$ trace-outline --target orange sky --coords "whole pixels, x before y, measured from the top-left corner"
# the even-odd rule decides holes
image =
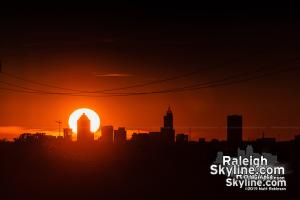
[[[205,127],[224,127],[226,123],[226,116],[230,114],[242,114],[244,118],[244,125],[248,127],[259,127],[259,131],[245,131],[249,135],[244,138],[254,138],[260,136],[263,128],[267,135],[288,139],[298,132],[299,112],[299,107],[295,107],[298,97],[293,96],[296,89],[283,84],[289,77],[291,84],[296,81],[296,74],[285,74],[278,77],[271,77],[267,82],[261,80],[223,87],[205,89],[194,92],[175,93],[124,97],[84,97],[53,95],[40,95],[13,93],[6,91],[1,91],[1,103],[0,107],[2,114],[0,123],[1,127],[10,126],[38,129],[46,131],[57,131],[56,119],[63,122],[63,127],[67,127],[68,117],[77,108],[87,107],[96,111],[100,115],[102,125],[124,126],[130,129],[137,129],[155,131],[162,125],[162,118],[169,104],[174,112],[174,122],[177,132],[188,132],[191,126],[193,139],[200,137],[225,139],[225,128],[211,128],[205,129]],[[3,61],[3,70],[10,71],[32,80],[54,84],[64,87],[88,90],[106,89],[146,82],[150,80],[170,77],[169,73],[152,72],[148,73],[128,70],[118,71],[116,66],[121,65],[122,59],[119,64],[112,64],[105,60],[96,59],[92,60],[78,59],[74,63],[74,58],[60,61],[59,57],[50,58],[36,61],[34,56],[26,56],[26,60],[21,62],[7,59]],[[189,79],[174,81],[167,83],[148,86],[142,89],[151,90],[182,85],[194,81]],[[37,88],[33,84],[18,80],[11,79],[2,75],[0,79],[16,84],[20,84],[25,87]],[[126,73],[132,75],[121,77],[99,77],[94,74],[106,74],[109,73]],[[267,129],[262,127],[291,127],[291,131],[286,129],[281,130]],[[266,94],[266,88],[277,86],[282,89],[280,92],[271,90]],[[6,131],[2,127],[1,132],[2,137],[6,137]],[[203,79],[207,79],[206,75],[201,75]],[[37,89],[45,89],[43,86]],[[288,103],[285,99],[289,99]]]
[[[299,31],[294,24],[293,19],[272,20],[246,16],[240,16],[233,19],[227,16],[193,13],[170,13],[173,15],[149,13],[144,15],[139,12],[126,15],[122,13],[80,12],[25,11],[8,14],[4,19],[3,28],[0,34],[0,56],[3,65],[2,70],[29,80],[75,89],[92,91],[122,87],[167,78],[197,71],[194,75],[180,79],[119,92],[136,92],[153,91],[183,86],[203,81],[210,81],[243,72],[250,72],[256,69],[272,70],[279,62],[284,68],[298,63],[293,61],[298,54]],[[224,139],[226,131],[222,127],[226,126],[226,116],[230,114],[243,114],[245,127],[259,127],[260,130],[246,129],[244,139],[255,138],[261,135],[263,127],[267,135],[284,139],[288,139],[299,133],[300,119],[299,70],[257,80],[220,87],[214,87],[188,92],[132,96],[126,97],[86,97],[55,95],[38,95],[18,93],[0,89],[0,134],[2,138],[13,132],[36,129],[46,131],[57,131],[56,120],[61,120],[66,128],[69,115],[77,108],[86,107],[95,110],[100,116],[102,125],[124,126],[129,129],[158,130],[162,123],[162,118],[169,104],[174,112],[174,124],[177,132],[187,132],[191,126],[193,140],[199,137]],[[59,92],[66,92],[59,89],[43,87],[0,74],[0,80],[22,87]],[[1,82],[0,87],[17,88]]]

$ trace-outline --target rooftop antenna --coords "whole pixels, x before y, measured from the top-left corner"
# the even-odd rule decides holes
[[[59,120],[54,122],[58,123],[59,129],[59,136],[61,136],[61,132],[60,134],[61,130],[61,124],[62,124],[61,120]]]

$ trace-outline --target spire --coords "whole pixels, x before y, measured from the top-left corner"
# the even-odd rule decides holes
[[[172,113],[170,105],[168,107],[167,113]]]

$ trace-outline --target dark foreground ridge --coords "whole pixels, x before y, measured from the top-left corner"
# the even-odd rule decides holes
[[[225,177],[210,175],[209,167],[216,158],[217,152],[221,150],[228,153],[226,142],[192,142],[181,144],[176,143],[164,145],[159,144],[136,142],[128,142],[121,144],[100,144],[96,142],[87,145],[63,140],[32,142],[0,142],[0,177],[1,199],[184,199],[229,198],[248,198],[254,196],[262,198],[266,197],[277,198],[293,193],[297,193],[300,167],[299,162],[299,139],[288,142],[279,142],[269,145],[252,142],[251,144],[256,152],[268,152],[278,155],[278,161],[282,163],[288,168],[287,181],[287,191],[254,192],[231,188],[225,186]],[[243,146],[248,145],[244,142]]]

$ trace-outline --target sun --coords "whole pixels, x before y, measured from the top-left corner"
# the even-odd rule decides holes
[[[71,114],[69,118],[69,127],[72,129],[73,133],[77,133],[77,122],[79,118],[80,118],[83,113],[85,113],[91,122],[90,132],[95,132],[99,129],[100,125],[100,119],[97,113],[94,111],[90,109],[86,108],[81,108],[76,110],[72,113]]]

